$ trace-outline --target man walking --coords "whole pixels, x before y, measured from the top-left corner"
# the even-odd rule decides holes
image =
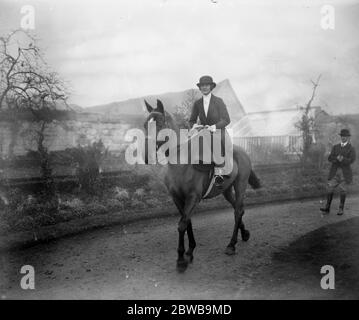
[[[350,142],[350,131],[347,129],[342,129],[340,133],[341,139],[341,143],[334,145],[328,158],[332,165],[329,172],[328,181],[328,185],[327,202],[325,206],[319,209],[326,214],[330,212],[330,208],[334,193],[335,189],[338,188],[340,195],[340,204],[339,208],[338,215],[343,215],[344,211],[344,207],[346,196],[347,190],[347,186],[352,183],[352,173],[351,164],[355,161],[356,157],[355,149]]]

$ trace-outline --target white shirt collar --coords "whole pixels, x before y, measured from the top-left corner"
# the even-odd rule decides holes
[[[203,95],[203,99],[206,100],[210,100],[212,93],[211,95],[211,91],[208,95]]]
[[[348,143],[348,141],[344,142],[346,143],[341,142],[341,146],[343,147],[347,145]]]

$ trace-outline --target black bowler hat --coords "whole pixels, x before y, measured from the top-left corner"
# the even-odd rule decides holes
[[[216,87],[216,83],[213,81],[212,77],[208,76],[202,76],[199,81],[199,83],[197,83],[197,86],[200,88],[201,85],[205,85],[209,84],[213,87],[211,88],[212,90]]]
[[[351,136],[350,131],[347,129],[343,129],[341,130],[339,135],[342,136],[346,136],[347,137]]]

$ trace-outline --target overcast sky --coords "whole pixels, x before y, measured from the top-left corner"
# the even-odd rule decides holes
[[[47,61],[71,84],[72,90],[71,102],[85,107],[147,95],[193,88],[201,75],[210,74],[218,81],[228,78],[247,111],[255,111],[289,107],[306,101],[311,91],[310,79],[322,74],[322,80],[316,104],[325,106],[331,113],[356,112],[359,104],[359,1],[257,1],[205,0],[192,1],[168,0],[90,0],[32,1],[0,0],[0,35],[19,27],[21,18],[20,8],[27,3],[35,7],[35,32],[41,40],[40,44],[46,51]],[[335,30],[323,30],[320,25],[321,17],[320,8],[325,4],[332,4],[335,9]]]

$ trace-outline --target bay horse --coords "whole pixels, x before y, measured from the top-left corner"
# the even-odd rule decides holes
[[[164,182],[181,216],[178,225],[178,230],[179,236],[177,253],[178,251],[177,268],[178,272],[184,272],[193,258],[193,253],[196,246],[191,219],[194,210],[201,200],[210,182],[210,175],[205,171],[196,169],[194,165],[190,164],[172,164],[168,162]],[[243,223],[244,207],[244,197],[248,182],[255,189],[260,188],[260,182],[253,170],[251,164],[249,157],[244,150],[237,146],[233,146],[233,164],[232,171],[220,190],[216,190],[212,197],[216,196],[222,193],[227,201],[233,206],[235,222],[232,236],[230,241],[225,250],[226,255],[231,255],[235,254],[235,246],[237,242],[239,228],[241,232],[241,237],[243,241],[249,240],[250,234]],[[157,99],[157,107],[153,108],[145,99],[145,104],[149,113],[144,125],[146,136],[146,143],[148,139],[148,123],[151,121],[156,121],[156,136],[161,129],[171,129],[179,136],[179,128],[169,113],[165,110],[161,101]],[[185,253],[185,246],[184,239],[186,230],[188,235],[189,247]],[[148,147],[145,152],[145,163],[148,163]],[[157,142],[156,148],[159,148],[161,142]]]

